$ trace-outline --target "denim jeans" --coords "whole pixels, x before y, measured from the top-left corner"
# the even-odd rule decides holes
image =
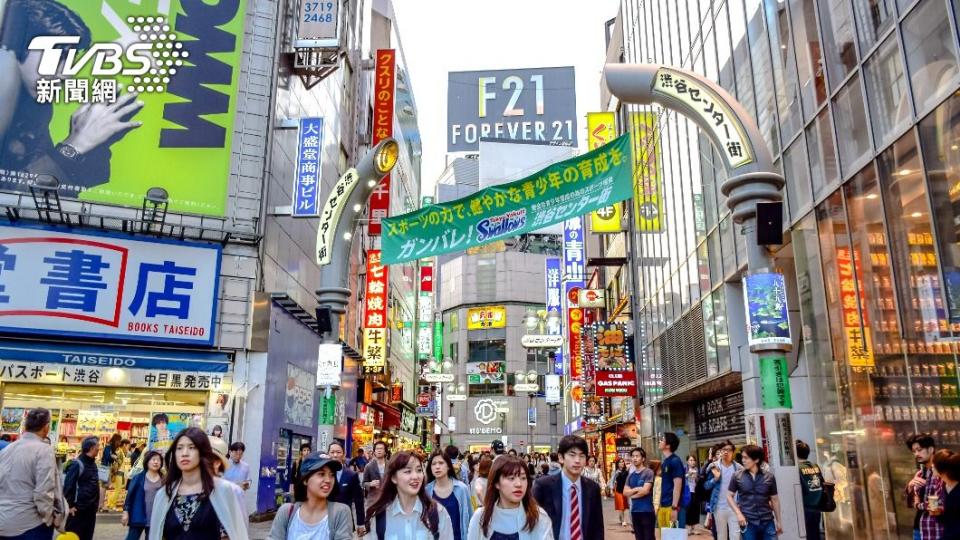
[[[754,523],[748,523],[746,529],[743,534],[743,540],[777,540],[776,527],[773,521],[768,522]]]
[[[54,531],[53,527],[42,524],[17,536],[5,537],[0,537],[0,540],[52,540]]]
[[[125,540],[140,540],[141,536],[145,540],[149,537],[149,527],[141,526],[135,526],[131,525],[129,528],[128,533]]]

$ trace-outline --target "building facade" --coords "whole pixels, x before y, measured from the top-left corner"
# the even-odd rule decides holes
[[[623,34],[621,62],[660,63],[694,71],[719,83],[753,115],[785,178],[784,245],[776,247],[776,269],[785,274],[794,348],[788,359],[793,405],[793,436],[808,442],[827,479],[836,484],[838,511],[824,516],[827,538],[911,538],[914,514],[900,494],[917,467],[904,442],[912,433],[931,432],[941,447],[956,448],[960,423],[954,413],[958,398],[955,279],[957,237],[954,230],[957,171],[958,46],[957,3],[941,0],[866,2],[736,0],[724,2],[622,2],[618,23]],[[758,407],[755,359],[747,350],[741,275],[746,263],[743,234],[731,221],[720,186],[727,177],[719,156],[692,122],[659,107],[633,107],[607,101],[603,106],[618,112],[622,131],[640,127],[657,166],[649,170],[662,206],[657,226],[633,229],[637,340],[643,398],[641,433],[645,445],[655,445],[655,433],[671,430],[683,434],[683,451],[703,456],[716,440],[764,442],[756,427],[737,422],[731,411]]]

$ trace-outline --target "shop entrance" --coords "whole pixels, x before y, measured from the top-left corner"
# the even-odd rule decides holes
[[[292,498],[291,485],[294,467],[300,458],[300,449],[303,444],[310,444],[312,452],[319,449],[313,448],[313,437],[294,433],[288,429],[280,429],[277,451],[277,462],[275,490],[275,500],[277,507],[282,505],[288,495]]]

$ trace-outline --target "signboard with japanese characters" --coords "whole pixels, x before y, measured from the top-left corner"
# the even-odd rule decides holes
[[[668,68],[660,68],[657,73],[653,85],[653,91],[685,106],[694,119],[699,119],[698,125],[710,132],[715,140],[722,146],[720,150],[730,170],[753,162],[752,149],[744,128],[724,98],[712,88],[684,72]]]
[[[388,268],[381,264],[381,252],[377,250],[369,250],[367,257],[366,290],[364,304],[363,374],[378,374],[383,373],[386,359],[387,295]]]
[[[873,352],[868,315],[868,310],[858,310],[858,291],[860,300],[865,303],[865,291],[863,285],[863,274],[859,259],[854,261],[849,247],[838,247],[836,255],[840,285],[840,302],[847,354],[849,365],[856,368],[868,368],[876,365]]]
[[[134,239],[128,236],[100,234],[76,234],[56,229],[0,226],[0,331],[21,334],[55,335],[198,345],[213,345],[221,251],[219,246],[168,240]]]
[[[468,330],[479,330],[493,328],[504,328],[506,325],[506,307],[502,306],[484,306],[486,307],[469,308],[467,312],[467,326]]]
[[[393,136],[395,87],[396,77],[396,58],[394,49],[381,49],[376,51],[375,59],[373,124],[372,145]],[[382,228],[382,219],[389,215],[390,201],[390,174],[386,174],[380,182],[371,196],[369,203],[369,216],[368,233],[373,236],[380,236]]]
[[[743,280],[745,311],[747,316],[748,344],[752,349],[765,346],[786,347],[789,351],[791,340],[785,283],[783,274],[775,272],[763,272],[744,275]]]
[[[563,321],[561,259],[556,257],[547,257],[545,261],[546,300],[547,322],[547,334],[555,336],[559,336],[561,340],[561,345],[558,349],[554,359],[553,373],[560,375],[564,373],[564,367],[562,349],[562,343]]]
[[[341,382],[341,372],[343,371],[342,352],[342,345],[338,343],[329,344],[325,343],[318,346],[318,357],[316,386],[323,387],[329,386],[334,387],[340,386]]]
[[[560,375],[554,374],[547,374],[544,378],[545,391],[544,395],[546,404],[557,404],[561,402],[561,379]]]
[[[743,391],[697,402],[694,408],[695,434],[699,438],[716,438],[742,435],[745,429],[744,418],[744,402]]]
[[[664,229],[664,196],[660,162],[661,156],[658,125],[659,117],[653,112],[639,113],[629,115],[634,159],[633,184],[633,196],[634,216],[636,231],[644,233],[659,233]]]
[[[338,179],[338,181],[329,194],[324,205],[321,210],[321,219],[317,229],[316,258],[317,264],[321,266],[327,265],[332,261],[334,242],[343,240],[335,238],[337,227],[347,201],[359,182],[359,177],[356,170],[351,168]]]
[[[293,217],[314,217],[319,215],[319,187],[321,183],[321,165],[323,134],[323,118],[313,117],[309,118],[301,118],[299,122],[297,155],[295,163],[296,168],[293,198],[292,213]]]
[[[594,149],[604,145],[616,138],[616,118],[614,112],[592,112],[587,114],[587,125],[588,149]],[[598,209],[590,214],[591,231],[597,233],[613,233],[621,231],[620,218],[620,204],[614,204]]]
[[[562,273],[564,296],[566,307],[566,320],[569,366],[569,374],[572,379],[580,379],[583,374],[583,362],[581,354],[581,334],[584,322],[584,311],[579,305],[579,292],[585,285],[585,255],[583,237],[583,221],[581,216],[564,221],[564,238],[562,248],[563,264]]]
[[[186,372],[169,370],[95,366],[13,360],[0,360],[0,382],[41,383],[92,386],[116,387],[151,388],[206,391],[221,390],[230,387],[231,377],[228,373],[206,373]]]

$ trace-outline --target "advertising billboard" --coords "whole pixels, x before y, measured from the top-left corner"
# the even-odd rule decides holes
[[[114,0],[62,0],[42,3],[36,9],[24,2],[7,2],[0,42],[22,62],[11,74],[20,81],[0,88],[0,108],[9,107],[10,121],[0,126],[0,189],[25,192],[38,181],[59,180],[59,196],[140,208],[148,188],[163,187],[169,194],[169,211],[224,216],[230,168],[233,125],[237,107],[245,2],[201,2],[182,0],[143,3]],[[43,11],[39,18],[33,10]]]
[[[394,49],[381,49],[376,51],[374,86],[374,110],[372,144],[376,145],[383,140],[393,136],[396,78],[396,57]],[[381,220],[389,214],[390,202],[390,174],[388,173],[381,181],[372,194],[369,203],[369,210],[370,220],[368,226],[369,235],[376,236],[381,234],[382,227]]]
[[[604,145],[616,138],[616,117],[614,112],[592,112],[587,114],[587,135],[588,149],[594,149]],[[590,214],[591,231],[598,233],[612,233],[621,231],[620,218],[621,218],[620,205],[615,204],[596,210]]]
[[[746,274],[743,279],[745,311],[747,316],[748,336],[748,343],[750,347],[765,345],[791,345],[791,341],[784,275],[776,272]]]
[[[661,155],[658,131],[658,115],[654,113],[633,113],[629,118],[634,154],[634,206],[635,226],[637,231],[657,233],[663,231],[664,198],[660,162]]]
[[[387,350],[386,332],[388,303],[387,298],[388,267],[381,265],[381,251],[372,249],[368,252],[364,307],[363,374],[379,374],[384,372]]]
[[[536,141],[577,146],[577,126],[575,73],[573,67],[543,68],[453,72],[448,75],[447,152],[477,151],[480,138],[493,138],[526,141]]]
[[[506,372],[505,362],[501,361],[488,361],[486,362],[479,362],[467,363],[467,374],[468,384],[474,385],[481,384],[501,384],[506,382],[505,372]]]
[[[469,308],[467,314],[467,326],[468,330],[478,330],[492,328],[504,328],[506,325],[506,307],[502,306],[485,306],[487,307]]]

